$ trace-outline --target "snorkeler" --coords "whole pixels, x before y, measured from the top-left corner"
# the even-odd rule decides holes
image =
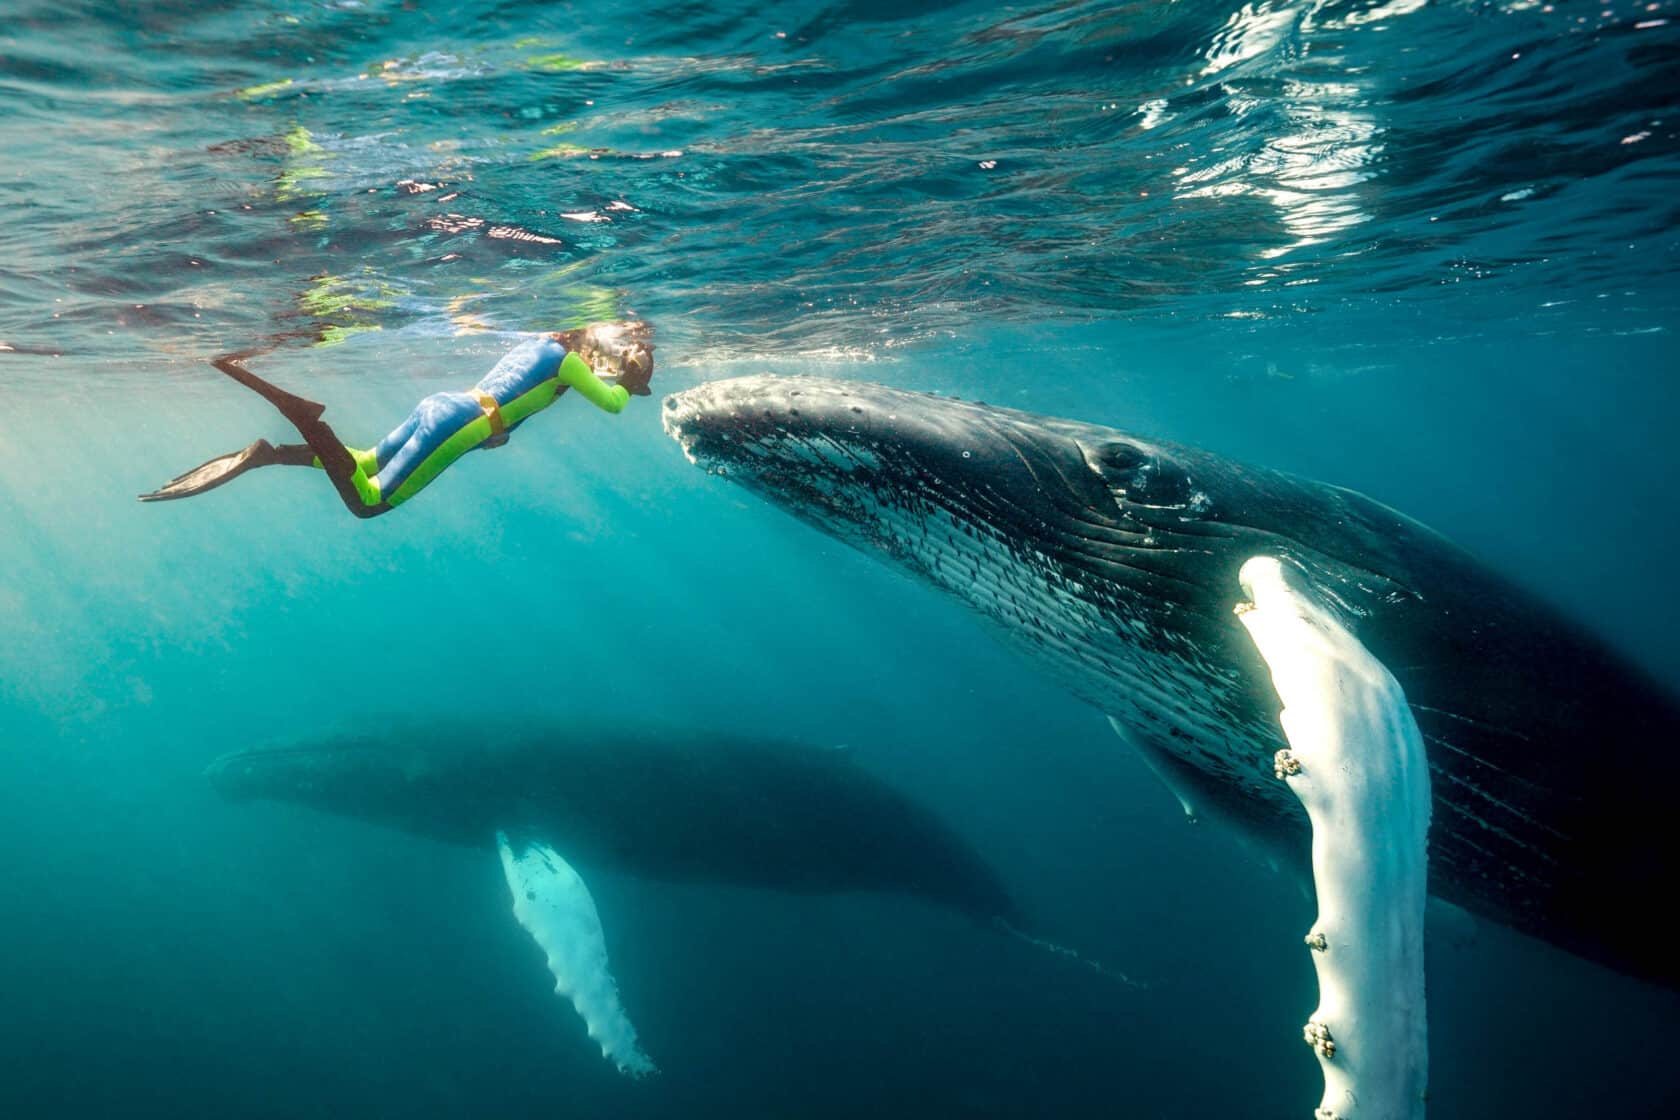
[[[211,362],[217,369],[266,398],[297,429],[305,443],[276,446],[261,438],[243,450],[220,456],[139,497],[141,501],[171,500],[196,495],[219,486],[253,468],[272,465],[323,467],[349,511],[364,519],[382,514],[409,500],[470,449],[500,447],[514,429],[573,387],[604,412],[619,413],[632,395],[648,396],[653,364],[649,327],[642,322],[621,322],[533,337],[506,354],[471,392],[440,392],[422,399],[407,419],[370,451],[348,448],[322,419],[325,406],[288,393],[251,373],[241,364],[252,352],[226,355]],[[607,384],[593,367],[599,367],[614,384]]]

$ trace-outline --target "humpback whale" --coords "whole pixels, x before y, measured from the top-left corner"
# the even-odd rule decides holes
[[[1190,809],[1216,811],[1307,859],[1307,814],[1282,780],[1279,701],[1266,666],[1236,615],[1243,563],[1261,555],[1285,562],[1314,602],[1394,676],[1418,728],[1430,778],[1429,893],[1605,965],[1671,986],[1680,985],[1680,963],[1663,923],[1624,920],[1629,904],[1674,881],[1677,833],[1666,825],[1680,782],[1680,700],[1581,626],[1414,519],[1350,490],[1232,461],[1210,452],[1100,426],[869,384],[768,374],[707,383],[666,398],[663,424],[692,461],[968,604],[1023,653],[1105,714]],[[1589,513],[1560,510],[1560,531],[1591,531]]]
[[[594,900],[574,864],[659,880],[720,882],[792,893],[882,892],[911,896],[949,908],[1057,953],[1072,953],[1026,934],[1016,904],[989,865],[938,818],[852,764],[843,752],[745,738],[639,729],[604,731],[527,727],[487,744],[479,732],[434,726],[412,732],[342,737],[237,751],[213,761],[205,776],[229,800],[263,799],[294,803],[458,845],[498,849],[517,918],[547,955],[558,993],[569,997],[607,1058],[628,1074],[654,1071],[619,1001]]]

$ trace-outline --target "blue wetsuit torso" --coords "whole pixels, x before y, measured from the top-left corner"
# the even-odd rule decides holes
[[[448,391],[431,394],[419,402],[407,419],[369,451],[352,451],[359,467],[356,485],[366,503],[398,505],[415,494],[464,453],[477,448],[498,446],[524,421],[553,402],[567,388],[575,387],[599,407],[618,413],[630,397],[625,388],[604,384],[583,360],[547,335],[526,340],[501,358],[470,392]]]

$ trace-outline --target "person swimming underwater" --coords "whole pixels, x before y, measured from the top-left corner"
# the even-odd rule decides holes
[[[363,519],[381,515],[411,499],[469,450],[502,446],[512,431],[573,387],[604,412],[620,413],[632,395],[647,396],[653,368],[651,331],[645,322],[618,322],[531,337],[505,355],[471,392],[438,392],[421,400],[406,420],[369,451],[347,447],[321,418],[326,407],[285,391],[251,373],[242,364],[253,352],[226,355],[213,360],[215,368],[269,400],[298,431],[305,443],[275,445],[261,438],[241,451],[221,455],[138,498],[146,502],[178,499],[205,493],[254,468],[275,465],[322,467],[350,512]],[[593,368],[599,366],[614,383],[609,385]]]

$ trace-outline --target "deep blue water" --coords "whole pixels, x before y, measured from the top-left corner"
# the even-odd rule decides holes
[[[1680,687],[1674,572],[1680,407],[1680,20],[1673,3],[821,5],[0,4],[0,1116],[1307,1116],[1319,1076],[1298,1032],[1315,990],[1299,941],[1313,908],[1294,882],[1215,827],[1195,827],[1097,714],[1023,668],[960,608],[688,466],[647,400],[613,419],[566,400],[494,455],[469,456],[411,505],[371,523],[348,518],[321,478],[272,470],[188,503],[142,507],[132,495],[280,423],[204,363],[219,351],[275,340],[259,371],[322,401],[347,438],[375,440],[423,393],[470,384],[520,332],[640,312],[659,329],[659,392],[760,369],[877,380],[1110,424],[1360,489],[1433,525]],[[632,1083],[601,1061],[512,917],[495,859],[292,809],[218,802],[200,771],[227,749],[378,724],[392,717],[619,718],[728,728],[836,747],[950,821],[1002,874],[1044,931],[1151,983],[1135,991],[912,900],[796,897],[590,874],[626,1006],[663,1073]],[[1452,919],[1430,927],[1431,1116],[1672,1116],[1680,1099],[1680,999],[1486,923]],[[1660,922],[1667,882],[1605,921]],[[1590,764],[1616,766],[1616,743],[1582,743]]]

